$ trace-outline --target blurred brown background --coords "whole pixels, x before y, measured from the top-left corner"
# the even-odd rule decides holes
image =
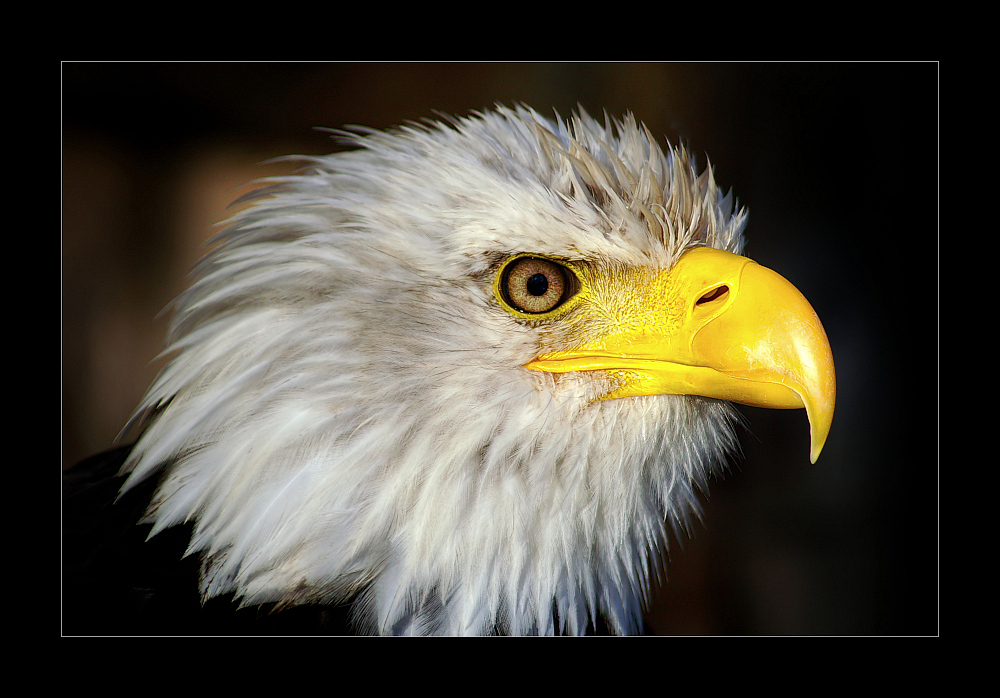
[[[743,409],[750,426],[742,435],[743,455],[705,498],[705,514],[688,539],[672,542],[667,584],[656,593],[647,621],[655,633],[738,634],[935,634],[938,626],[938,356],[938,66],[933,63],[827,64],[445,64],[67,63],[62,66],[62,466],[110,446],[158,369],[167,316],[156,317],[182,289],[215,224],[232,213],[227,207],[256,178],[287,168],[261,162],[288,153],[324,154],[337,147],[319,128],[359,124],[378,128],[523,101],[543,113],[569,114],[579,103],[593,114],[634,112],[657,136],[685,142],[750,211],[747,254],[792,280],[816,308],[830,336],[838,371],[838,407],[829,441],[817,465],[808,463],[808,426],[803,412]]]

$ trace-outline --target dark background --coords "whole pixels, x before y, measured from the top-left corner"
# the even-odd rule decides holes
[[[320,154],[336,148],[328,135],[313,128],[360,124],[377,128],[524,101],[544,114],[569,115],[578,103],[595,115],[633,112],[658,136],[688,144],[702,167],[710,157],[718,182],[750,210],[747,254],[791,280],[812,303],[827,329],[838,369],[838,403],[830,437],[817,465],[808,462],[808,426],[804,412],[742,408],[750,427],[741,434],[743,454],[705,498],[704,516],[689,538],[671,543],[667,584],[657,591],[647,621],[652,631],[665,634],[937,634],[939,610],[938,370],[939,228],[938,64],[933,63],[763,64],[329,64],[65,63],[62,67],[62,465],[109,447],[157,371],[167,317],[155,317],[180,292],[214,225],[253,178],[289,169],[263,160],[290,153]]]

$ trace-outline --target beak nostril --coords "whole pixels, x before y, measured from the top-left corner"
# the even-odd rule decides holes
[[[696,305],[699,305],[713,301],[724,297],[729,291],[728,286],[723,285],[713,289],[697,300]]]

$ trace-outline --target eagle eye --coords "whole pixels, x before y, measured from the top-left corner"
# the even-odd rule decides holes
[[[499,281],[499,290],[503,300],[514,309],[525,314],[543,314],[555,309],[575,294],[577,283],[575,275],[566,267],[549,259],[525,256],[514,259],[503,268]]]

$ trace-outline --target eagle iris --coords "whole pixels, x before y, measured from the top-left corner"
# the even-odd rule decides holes
[[[553,310],[568,299],[572,294],[571,272],[563,266],[549,259],[534,257],[520,257],[510,262],[502,271],[500,288],[503,299],[513,308],[523,313],[532,314],[546,313]]]

